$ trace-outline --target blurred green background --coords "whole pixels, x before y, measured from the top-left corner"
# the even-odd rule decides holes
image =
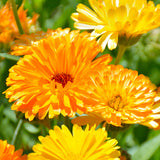
[[[155,85],[160,86],[160,28],[156,28],[158,29],[153,30],[142,36],[138,43],[128,49],[120,62],[124,67],[136,70],[141,74],[148,76]],[[73,21],[70,17],[72,13],[76,11],[76,7],[78,3],[82,3],[89,6],[88,1],[86,0],[25,0],[25,4],[24,8],[28,10],[28,16],[32,16],[32,12],[37,12],[40,16],[38,20],[40,29],[46,31],[48,28],[55,29],[59,27],[64,28],[69,27],[74,30]],[[151,130],[146,127],[138,125],[132,125],[130,128],[124,131],[120,132],[116,138],[117,138],[122,149],[123,149],[132,155],[132,160],[160,160],[160,132],[158,129],[157,131]],[[16,61],[11,59],[5,58],[7,59],[0,58],[0,139],[6,139],[10,144],[18,121],[17,116],[20,114],[10,110],[11,105],[2,93],[6,89],[5,80],[7,78],[9,69],[12,65],[16,64]],[[31,149],[34,144],[38,142],[38,135],[47,135],[48,130],[45,126],[45,122],[39,126],[39,123],[35,122],[30,123],[26,120],[23,125],[16,143],[16,149],[23,148],[25,153],[28,153],[32,151]],[[117,49],[110,51],[107,49],[103,52],[105,53],[101,53],[97,56],[101,56],[103,54],[110,53],[114,59],[117,53]],[[0,6],[2,7],[6,2],[6,0],[0,0]],[[22,0],[16,0],[18,7],[22,2]],[[155,4],[160,3],[160,0],[154,0]],[[5,52],[2,49],[0,52]],[[63,122],[59,122],[60,125]],[[53,123],[54,126],[54,120]]]

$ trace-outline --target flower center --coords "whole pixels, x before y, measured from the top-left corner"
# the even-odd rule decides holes
[[[108,103],[109,106],[117,111],[122,108],[123,108],[124,105],[122,101],[122,97],[119,95],[117,95],[111,99]]]
[[[69,82],[67,81],[73,82],[73,77],[72,79],[71,75],[63,73],[60,74],[52,75],[51,79],[53,80],[54,78],[55,82],[61,83],[59,84],[63,84],[62,85],[64,89],[65,85]]]

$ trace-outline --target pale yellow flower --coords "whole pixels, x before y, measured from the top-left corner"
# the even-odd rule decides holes
[[[98,40],[104,50],[107,44],[110,50],[115,49],[118,43],[122,45],[131,45],[137,42],[141,35],[151,30],[160,26],[160,5],[155,6],[152,1],[147,2],[147,0],[88,0],[93,10],[82,4],[77,5],[77,13],[73,13],[71,17],[75,22],[74,27],[80,29],[86,29],[93,30],[92,35],[94,37],[100,37]]]

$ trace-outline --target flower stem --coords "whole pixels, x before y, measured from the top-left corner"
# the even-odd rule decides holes
[[[108,133],[110,126],[110,124],[106,124],[106,130]]]
[[[116,59],[114,63],[115,65],[119,64],[120,61],[127,47],[123,45],[119,45],[119,48],[118,53]]]
[[[9,0],[10,3],[12,7],[13,12],[17,26],[20,34],[24,34],[24,32],[21,24],[20,21],[17,11],[16,4],[14,0]]]
[[[64,124],[69,128],[67,129],[71,130],[71,125],[70,120],[68,116],[67,116],[65,117],[64,118]]]
[[[23,120],[21,119],[19,119],[16,129],[13,136],[11,144],[14,145],[15,145],[15,143],[17,139],[18,135],[23,124]]]

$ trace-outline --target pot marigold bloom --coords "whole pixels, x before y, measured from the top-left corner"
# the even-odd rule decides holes
[[[131,124],[144,122],[148,117],[153,114],[153,107],[154,99],[156,95],[155,89],[155,85],[152,84],[148,78],[143,75],[138,75],[139,72],[123,68],[123,66],[119,65],[110,65],[103,71],[96,74],[90,76],[90,82],[89,80],[85,82],[86,86],[85,93],[81,97],[86,105],[87,110],[90,114],[89,115],[89,119],[91,119],[93,125],[93,120],[96,116],[96,125],[99,118],[99,122],[105,122],[117,126],[121,126],[122,123]],[[86,123],[82,120],[87,118],[83,116],[77,119],[73,120],[73,123],[78,123],[82,124]],[[84,101],[90,99],[90,104]]]
[[[84,111],[83,102],[77,98],[79,94],[79,88],[84,86],[80,86],[79,84],[85,77],[93,72],[102,68],[108,64],[111,60],[111,58],[108,54],[93,61],[97,54],[100,52],[101,48],[95,40],[89,40],[90,34],[88,33],[79,33],[79,31],[75,31],[69,32],[63,32],[63,34],[58,34],[58,36],[51,36],[45,39],[35,42],[31,47],[32,55],[27,55],[20,59],[18,63],[9,70],[10,73],[7,79],[7,85],[10,86],[5,92],[7,97],[10,102],[15,101],[11,108],[18,111],[25,113],[25,117],[31,120],[37,115],[39,119],[44,119],[44,118],[48,112],[49,118],[53,118],[55,115],[59,115],[61,113],[65,116],[74,116],[75,112]]]
[[[160,86],[157,90],[157,94],[155,98],[154,99],[153,109],[152,110],[153,114],[149,115],[145,122],[142,122],[141,124],[151,128],[154,128],[156,130],[160,129]]]
[[[12,31],[9,19],[11,18],[11,16],[9,10],[9,5],[7,2],[6,5],[2,8],[0,10],[0,18],[2,22],[3,20],[3,23],[0,23],[0,43],[10,42],[9,41],[11,40],[12,36]]]
[[[77,125],[73,125],[72,135],[66,126],[62,125],[62,129],[61,129],[57,126],[55,126],[54,130],[50,130],[49,132],[49,136],[43,137],[39,137],[41,144],[36,144],[33,148],[34,153],[30,153],[28,156],[28,160],[38,160],[36,159],[43,160],[93,160],[119,160],[120,152],[116,149],[119,149],[119,147],[115,145],[117,144],[117,140],[115,139],[111,139],[107,138],[107,133],[104,128],[102,129],[100,128],[96,130],[94,125],[90,130],[88,125],[84,130],[80,127]]]
[[[155,6],[152,1],[147,2],[147,0],[140,0],[142,1],[136,0],[88,0],[93,10],[82,4],[77,5],[77,13],[73,13],[71,17],[75,22],[74,26],[79,29],[86,29],[93,30],[92,35],[94,37],[100,37],[98,41],[104,50],[107,44],[110,50],[115,49],[118,43],[125,46],[133,44],[137,42],[141,35],[151,30],[160,26],[160,5]]]
[[[44,38],[46,38],[52,35],[55,36],[59,36],[63,34],[63,32],[66,33],[64,32],[68,33],[70,29],[68,28],[67,28],[63,30],[60,28],[59,28],[55,30],[48,29],[47,32],[41,31],[36,32],[31,34],[25,34],[17,36],[13,46],[11,46],[11,51],[12,49],[11,54],[13,55],[20,56],[18,55],[23,55],[32,54],[31,46],[33,42],[35,42]]]
[[[16,35],[19,35],[19,32],[17,26],[12,9],[8,2],[3,8],[0,9],[0,18],[3,23],[0,23],[0,43],[8,43],[14,39]],[[24,10],[23,8],[23,4],[19,7],[18,11],[18,15],[23,29],[26,34],[28,34],[30,30],[31,26],[36,26],[36,22],[38,17],[38,14],[34,14],[32,18],[27,17],[27,10]]]
[[[7,141],[4,141],[0,140],[0,160],[27,160],[27,155],[23,155],[22,157],[23,150],[22,152],[22,149],[15,151],[15,147],[13,145],[7,144]]]

